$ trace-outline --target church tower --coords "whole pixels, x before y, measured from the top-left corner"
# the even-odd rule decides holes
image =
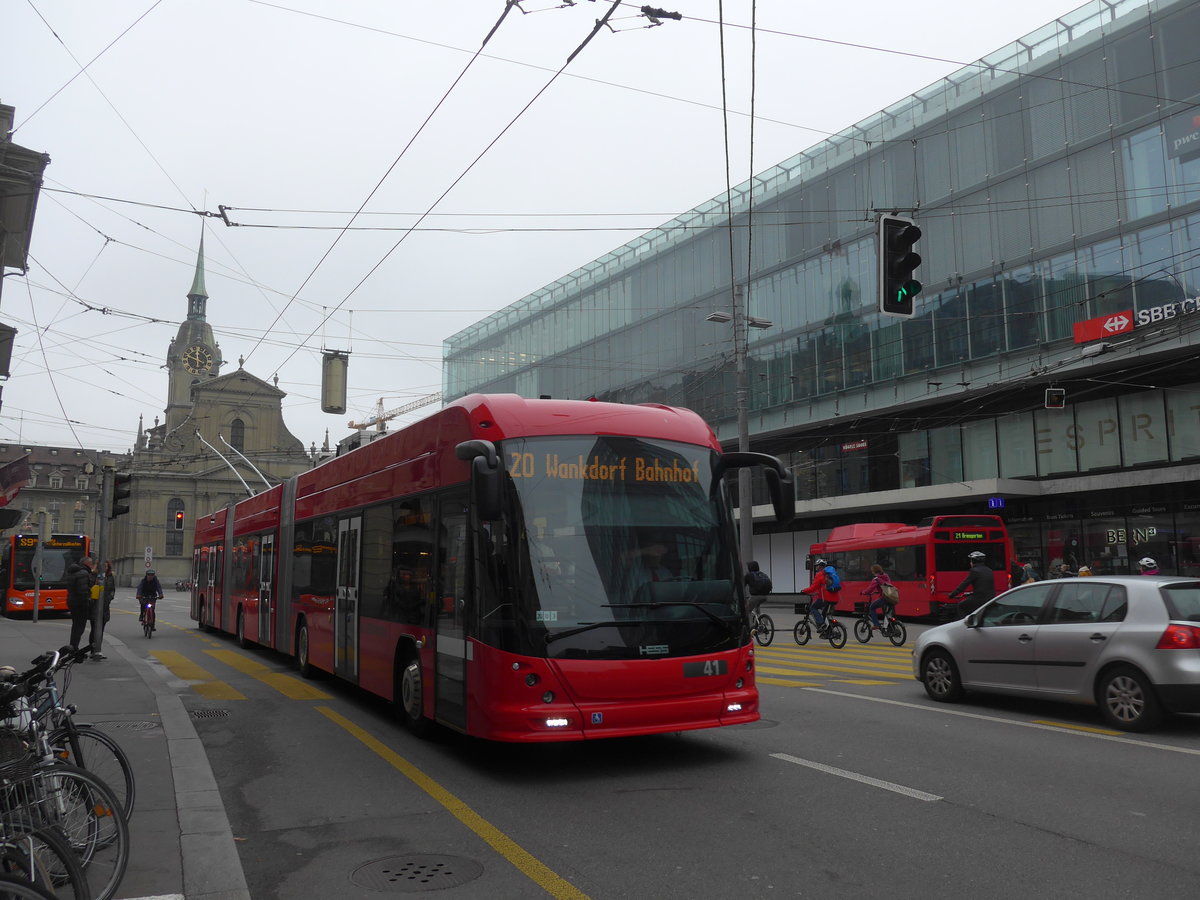
[[[187,295],[188,303],[187,315],[168,349],[166,364],[169,377],[165,427],[167,434],[182,426],[191,415],[193,406],[192,387],[217,377],[223,362],[219,347],[214,339],[212,329],[206,319],[207,296],[204,281],[204,250],[202,234],[192,287]],[[187,431],[195,430],[192,425]]]

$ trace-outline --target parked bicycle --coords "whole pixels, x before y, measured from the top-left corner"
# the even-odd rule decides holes
[[[818,637],[829,641],[832,647],[840,649],[845,646],[848,637],[846,628],[831,613],[826,615],[824,625],[815,628]],[[796,643],[801,646],[805,645],[812,639],[814,626],[811,622],[811,603],[804,604],[804,617],[794,625],[793,636]]]
[[[751,632],[759,645],[765,647],[772,643],[775,635],[775,626],[773,620],[769,615],[754,609],[750,614]]]
[[[906,642],[907,634],[906,627],[894,614],[895,606],[888,604],[882,618],[882,623],[879,630],[881,635],[888,638],[894,646],[901,646]],[[870,641],[873,629],[865,609],[862,618],[857,620],[854,627],[854,633],[857,640],[864,644]]]
[[[43,654],[32,662],[33,668],[21,677],[29,688],[28,711],[34,722],[47,736],[47,740],[56,758],[86,769],[109,785],[117,796],[126,817],[132,815],[135,797],[135,782],[132,764],[118,742],[91,723],[75,721],[76,707],[64,701],[75,665],[88,659],[89,647],[78,651],[64,646],[60,651]],[[59,674],[62,680],[61,691],[56,678]]]
[[[83,871],[84,882],[76,882],[70,865],[60,860],[45,867],[57,896],[109,900],[115,895],[128,864],[130,845],[128,821],[117,796],[106,783],[87,770],[60,759],[41,720],[35,717],[30,695],[35,695],[47,669],[55,667],[66,653],[88,653],[90,648],[80,651],[66,648],[36,659],[32,670],[9,678],[9,682],[0,686],[0,717],[4,719],[2,731],[8,747],[7,764],[0,766],[0,810],[3,821],[0,831],[7,839],[34,830],[62,838]],[[23,757],[12,752],[14,742],[25,749]],[[47,848],[54,842],[48,838],[44,843]]]

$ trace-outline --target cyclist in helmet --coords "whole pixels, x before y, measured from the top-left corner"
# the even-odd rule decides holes
[[[826,570],[829,565],[825,559],[818,559],[813,563],[814,576],[811,584],[798,593],[810,596],[811,610],[813,619],[819,635],[824,635],[825,623],[824,610],[832,605],[835,601],[826,600],[825,591],[827,580]]]
[[[146,574],[137,587],[136,594],[139,606],[139,624],[144,621],[144,604],[154,604],[163,597],[163,591],[154,569],[146,569]]]
[[[968,560],[971,566],[965,578],[949,595],[949,599],[957,599],[970,589],[970,597],[959,605],[960,614],[964,616],[977,609],[995,596],[995,582],[993,570],[986,564],[986,555],[980,551],[974,551],[968,554]]]
[[[1151,576],[1160,574],[1158,565],[1154,559],[1150,557],[1144,557],[1138,561],[1139,575],[1149,575]]]

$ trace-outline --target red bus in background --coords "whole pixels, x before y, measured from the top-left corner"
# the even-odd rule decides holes
[[[4,591],[0,603],[3,615],[26,613],[32,614],[35,595],[40,597],[39,613],[48,612],[68,613],[65,572],[68,566],[90,553],[90,538],[85,535],[56,534],[49,536],[42,549],[40,594],[37,588],[35,576],[35,561],[39,540],[37,535],[17,534],[5,539],[0,554],[0,590]]]
[[[786,521],[794,506],[783,465],[763,453],[722,453],[711,429],[691,411],[660,406],[471,395],[414,424],[387,435],[231,507],[198,517],[195,533],[192,615],[200,624],[293,655],[303,676],[328,672],[393,702],[408,727],[422,735],[435,722],[467,734],[501,741],[538,742],[638,735],[745,723],[759,719],[755,672],[735,530],[724,472],[752,465],[764,469],[779,518]]]
[[[809,564],[821,557],[836,567],[843,582],[843,588],[837,596],[837,609],[841,612],[855,612],[856,605],[867,601],[860,593],[871,580],[870,566],[876,563],[882,565],[898,588],[900,597],[896,612],[898,616],[949,619],[958,618],[959,601],[947,597],[965,578],[970,567],[968,554],[974,551],[984,552],[986,564],[993,569],[997,594],[1008,589],[1012,545],[1002,518],[985,515],[946,515],[933,517],[915,525],[892,523],[857,524],[832,528],[827,540],[811,545]]]

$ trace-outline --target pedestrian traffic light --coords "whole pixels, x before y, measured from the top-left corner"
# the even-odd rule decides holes
[[[886,315],[901,317],[912,317],[914,313],[914,298],[922,289],[922,284],[913,277],[914,271],[921,263],[921,256],[914,251],[913,247],[922,234],[921,230],[911,219],[893,215],[884,215],[879,218],[877,246],[879,263],[879,284],[878,311]]]
[[[175,512],[174,519],[174,524],[175,530],[184,530],[184,512],[181,510]]]
[[[129,504],[121,501],[127,501],[131,494],[132,475],[128,473],[114,473],[112,479],[111,502],[109,520],[130,512]]]

